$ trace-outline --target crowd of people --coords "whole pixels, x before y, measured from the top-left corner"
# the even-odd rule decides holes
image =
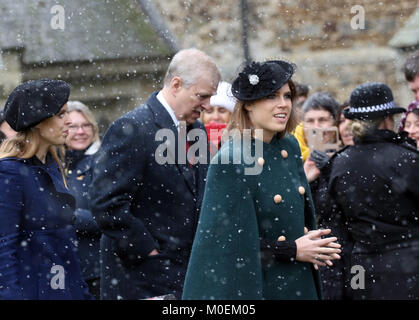
[[[346,101],[338,102],[329,91],[310,93],[310,86],[293,81],[297,66],[284,60],[252,61],[244,65],[231,83],[224,81],[214,60],[202,51],[192,48],[179,51],[171,60],[160,90],[151,94],[145,103],[113,121],[101,140],[94,113],[80,101],[70,101],[70,85],[62,80],[42,79],[25,82],[16,87],[9,96],[0,117],[1,142],[0,153],[0,299],[100,299],[104,300],[169,298],[174,299],[237,299],[242,300],[265,299],[325,299],[330,300],[419,299],[419,104],[419,51],[410,55],[404,66],[406,81],[414,96],[413,102],[405,108],[398,106],[389,87],[378,79],[357,85]],[[163,130],[170,132],[165,141],[156,138]],[[206,148],[200,148],[202,141],[194,132],[203,132]],[[248,174],[247,168],[256,166],[258,174]],[[364,273],[354,279],[354,269]],[[174,160],[161,163],[159,156]]]

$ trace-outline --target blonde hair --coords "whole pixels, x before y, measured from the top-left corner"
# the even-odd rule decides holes
[[[245,106],[250,104],[254,102],[254,101],[247,102],[239,100],[236,104],[230,118],[230,120],[227,126],[227,131],[236,131],[232,129],[238,129],[243,136],[244,129],[251,129],[253,125],[252,124]],[[292,133],[295,129],[298,124],[298,116],[297,112],[293,106],[291,110],[291,113],[287,123],[284,131],[278,133],[278,138],[282,138],[286,133]],[[291,93],[291,98],[293,105],[295,100],[296,96],[296,89],[294,84],[290,79],[288,83]]]
[[[79,101],[68,101],[67,104],[67,109],[68,113],[75,111],[79,112],[80,113],[85,117],[87,121],[93,125],[93,134],[94,132],[93,138],[93,142],[100,141],[99,134],[99,130],[97,122],[94,115],[86,105]]]
[[[353,120],[351,127],[354,139],[359,139],[378,128],[383,120],[383,118],[378,118],[380,119],[366,120],[359,120],[357,119]]]
[[[24,131],[17,132],[17,134],[3,141],[0,146],[0,159],[10,157],[14,157],[26,159],[32,158],[38,150],[40,143],[40,137],[39,130],[35,126]],[[65,177],[63,168],[58,156],[57,151],[55,146],[49,146],[48,151],[52,156],[56,162],[58,166],[62,176],[64,185],[68,189],[67,183]]]

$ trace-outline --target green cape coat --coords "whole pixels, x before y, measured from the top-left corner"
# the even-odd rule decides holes
[[[225,143],[210,163],[202,209],[184,285],[183,299],[238,299],[243,300],[266,299],[318,299],[320,295],[320,281],[317,273],[311,264],[296,261],[282,262],[277,261],[267,264],[261,262],[260,239],[276,240],[280,236],[285,236],[288,241],[293,241],[304,235],[304,227],[315,230],[315,213],[309,186],[303,170],[300,151],[297,140],[289,134],[280,139],[275,136],[269,144],[263,142],[263,156],[264,162],[261,173],[256,175],[245,174],[245,168],[255,167],[255,163],[249,164],[246,149],[232,139]],[[251,140],[251,155],[255,156],[255,140]],[[273,197],[278,194],[282,196],[282,201],[276,204]],[[300,194],[299,189],[302,185],[306,194]],[[282,149],[288,152],[286,158],[281,153]],[[223,164],[227,158],[230,164]]]

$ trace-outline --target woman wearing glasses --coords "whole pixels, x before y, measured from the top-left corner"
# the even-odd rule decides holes
[[[76,101],[68,101],[68,115],[70,123],[68,135],[66,139],[66,174],[70,190],[76,199],[75,221],[80,261],[83,277],[89,286],[90,292],[99,300],[99,282],[100,273],[99,254],[101,233],[93,218],[88,205],[87,190],[91,180],[92,166],[94,155],[99,148],[100,142],[97,123],[92,113],[87,106],[80,102]]]

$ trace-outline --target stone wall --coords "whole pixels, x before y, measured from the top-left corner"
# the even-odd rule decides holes
[[[0,0],[0,54],[2,61],[0,68],[0,110],[12,90],[23,81],[44,78],[62,79],[71,83],[71,92],[70,99],[83,101],[91,108],[105,128],[109,122],[144,102],[151,93],[159,88],[173,50],[167,45],[138,5],[137,0],[86,0],[61,1],[66,26],[63,30],[54,28],[51,23],[57,18],[51,11],[52,7],[58,3],[54,0]]]
[[[0,109],[2,109],[6,101],[9,94],[22,80],[21,68],[20,57],[20,52],[17,50],[6,50],[2,52],[0,66]]]
[[[67,81],[71,86],[70,100],[82,101],[91,109],[99,123],[100,134],[104,133],[111,122],[125,113],[144,103],[151,93],[161,88],[161,83],[168,65],[168,58],[136,59],[121,59],[93,61],[78,61],[62,63],[52,63],[26,64],[22,62],[21,51],[11,50],[2,52],[2,64],[0,68],[0,109],[2,109],[10,92],[22,82],[34,79],[46,78],[61,79]]]
[[[148,97],[152,92],[160,89],[162,80],[168,65],[168,59],[163,58],[141,59],[115,59],[111,60],[85,61],[62,63],[30,65],[22,64],[22,71],[23,81],[40,78],[54,78],[61,79],[70,83],[71,87],[70,100],[75,100],[82,101],[92,110],[100,124],[100,133],[103,133],[111,122],[127,112],[144,103]]]
[[[380,81],[388,83],[392,88],[399,104],[405,105],[412,99],[400,70],[405,58],[404,54],[388,46],[388,42],[401,27],[417,7],[417,0],[383,0],[379,1],[369,0],[360,1],[338,0],[248,0],[249,14],[249,45],[252,58],[259,60],[270,58],[283,58],[297,63],[298,69],[295,79],[307,83],[312,87],[312,91],[328,90],[334,93],[339,100],[343,101],[355,86],[366,81]],[[223,1],[219,0],[173,0],[169,1],[155,0],[167,24],[178,40],[181,47],[195,46],[207,52],[215,58],[226,80],[232,80],[243,60],[241,37],[240,0]],[[351,21],[359,11],[351,13],[351,7],[361,4],[365,12],[365,29],[354,30],[351,26]]]
[[[390,85],[399,104],[405,107],[413,98],[406,85],[401,70],[406,54],[389,47],[388,43],[417,7],[417,0],[350,1],[346,0],[247,0],[249,8],[249,42],[251,55],[254,59],[281,58],[297,63],[298,68],[294,79],[310,85],[311,92],[329,90],[341,101],[345,100],[356,85],[368,81],[382,81]],[[8,93],[21,81],[42,77],[61,77],[74,85],[71,98],[83,100],[96,111],[104,125],[145,100],[149,93],[160,88],[160,82],[169,61],[148,62],[147,67],[142,62],[117,60],[99,61],[92,64],[78,63],[37,66],[22,65],[19,49],[2,52],[3,66],[0,70],[0,105],[3,106]],[[209,53],[217,62],[226,81],[232,81],[244,59],[241,38],[240,0],[170,0],[153,0],[182,48],[195,46]],[[351,20],[357,13],[351,13],[351,8],[361,3],[365,11],[365,30],[355,30],[351,28]]]

